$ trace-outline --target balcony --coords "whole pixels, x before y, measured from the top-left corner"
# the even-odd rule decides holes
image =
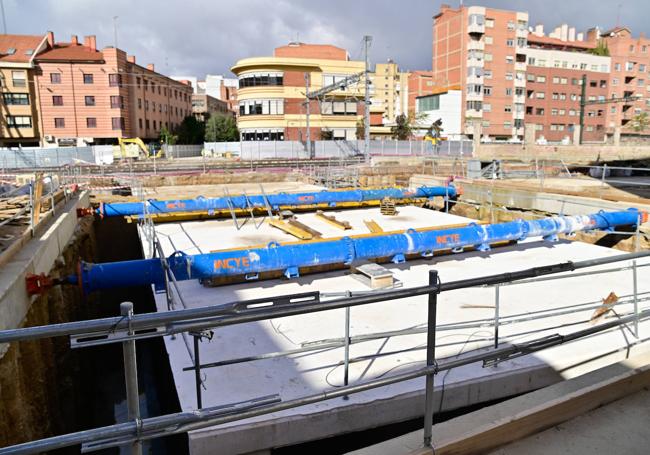
[[[467,33],[470,34],[484,34],[485,32],[485,28],[484,24],[472,23],[468,25]]]
[[[472,109],[468,109],[465,111],[465,115],[466,119],[475,118],[482,118],[483,116],[483,111],[480,111]]]
[[[517,104],[525,104],[526,97],[522,94],[523,95],[516,95],[516,93],[513,97],[513,102]]]
[[[527,68],[526,62],[522,62],[516,61],[514,65],[515,72],[516,71],[526,71],[526,67]]]
[[[468,57],[467,66],[470,67],[478,67],[483,68],[484,66],[484,62],[483,58],[478,58],[469,56],[471,57],[469,59]]]
[[[468,50],[484,51],[485,47],[485,45],[483,41],[477,40],[469,40],[468,45]]]
[[[513,112],[513,119],[524,119],[525,113],[525,112],[521,111],[523,112]]]
[[[514,86],[518,88],[525,88],[526,86],[526,80],[524,79],[519,79],[515,78],[514,82]]]
[[[524,28],[524,29],[517,28],[515,36],[518,38],[527,38],[528,34],[528,30]]]
[[[483,84],[483,78],[482,76],[470,75],[471,76],[467,76],[466,83],[469,84]]]
[[[468,92],[466,95],[466,99],[469,101],[483,101],[483,97],[484,97],[483,93]]]

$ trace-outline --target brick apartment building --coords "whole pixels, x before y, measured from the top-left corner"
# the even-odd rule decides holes
[[[170,79],[156,72],[152,64],[143,67],[137,64],[134,56],[129,56],[122,50],[108,46],[98,51],[95,36],[88,36],[80,43],[75,35],[68,43],[55,42],[53,32],[47,32],[47,48],[35,57],[39,70],[36,80],[40,101],[41,128],[45,145],[95,144],[114,143],[117,137],[138,137],[151,140],[158,138],[162,127],[172,129],[179,125],[185,116],[191,115],[191,87],[187,84]]]
[[[526,125],[534,125],[536,138],[555,142],[578,139],[582,76],[587,79],[583,139],[587,141],[602,141],[609,135],[629,131],[631,118],[648,107],[645,99],[613,103],[602,103],[613,97],[621,98],[633,96],[646,97],[647,91],[644,74],[648,69],[650,41],[643,37],[633,38],[626,27],[600,33],[596,27],[582,34],[565,24],[546,35],[542,25],[530,28],[528,13],[494,9],[477,6],[453,8],[443,4],[433,23],[433,85],[445,87],[460,86],[463,94],[460,108],[465,135],[481,134],[485,138],[501,140],[522,139]],[[611,56],[595,54],[599,45],[607,44]]]
[[[17,146],[30,146],[39,145],[40,135],[38,112],[38,100],[35,81],[36,69],[34,57],[45,45],[45,36],[14,35],[0,35],[0,146],[4,147]]]
[[[232,72],[238,76],[239,86],[237,94],[239,106],[238,125],[242,140],[306,140],[306,135],[305,74],[309,75],[309,91],[317,90],[365,69],[364,61],[351,61],[346,50],[334,46],[299,43],[291,43],[274,50],[273,56],[242,59],[233,66]],[[362,83],[342,90],[335,90],[319,100],[312,100],[309,105],[310,113],[309,135],[313,141],[323,138],[342,139],[356,139],[356,124],[362,117],[363,107],[359,100],[363,98]]]

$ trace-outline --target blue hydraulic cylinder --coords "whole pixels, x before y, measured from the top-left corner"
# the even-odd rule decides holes
[[[96,212],[102,216],[135,216],[144,214],[145,206],[149,214],[161,214],[179,212],[205,212],[209,213],[221,210],[259,208],[263,209],[267,207],[267,203],[274,210],[288,206],[301,206],[323,204],[334,207],[341,203],[354,202],[358,203],[381,200],[387,197],[399,200],[405,199],[443,197],[453,198],[457,197],[457,190],[453,185],[436,187],[420,187],[415,189],[399,188],[369,189],[362,189],[331,191],[327,190],[304,193],[289,193],[246,195],[212,198],[199,197],[194,199],[174,200],[150,200],[143,202],[113,203],[102,203]]]
[[[327,240],[281,244],[274,242],[262,247],[247,248],[194,255],[186,255],[178,252],[169,257],[167,261],[177,280],[197,279],[201,280],[231,276],[244,276],[255,279],[260,273],[278,271],[283,272],[287,278],[297,277],[301,268],[325,265],[350,264],[354,261],[387,258],[397,263],[405,261],[407,255],[431,256],[436,251],[450,250],[457,253],[466,248],[476,248],[483,251],[490,249],[490,245],[497,242],[518,241],[533,237],[540,237],[552,241],[559,234],[569,234],[581,231],[602,230],[612,230],[619,226],[634,225],[647,219],[647,214],[634,209],[616,212],[601,212],[586,216],[558,216],[529,221],[519,220],[505,223],[482,225],[472,223],[463,227],[435,230],[419,230],[409,229],[405,232],[345,237]],[[70,277],[70,281],[80,283],[86,292],[107,288],[153,284],[160,290],[166,281],[160,259],[147,259],[112,263],[94,264],[82,263],[79,277]]]

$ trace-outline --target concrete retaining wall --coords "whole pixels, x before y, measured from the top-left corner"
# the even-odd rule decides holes
[[[604,162],[650,159],[650,145],[623,145],[619,146],[599,144],[587,144],[579,146],[573,145],[546,145],[548,146],[503,143],[503,144],[494,143],[488,144],[483,143],[478,146],[474,152],[474,157],[483,161],[490,161],[494,159],[509,160],[518,160],[526,162],[531,162],[535,160],[561,160],[568,164],[590,164]]]

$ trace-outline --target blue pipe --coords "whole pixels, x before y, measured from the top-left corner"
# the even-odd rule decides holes
[[[264,195],[260,194],[247,196],[242,195],[229,197],[209,198],[199,197],[194,199],[174,200],[149,200],[145,202],[113,203],[103,203],[97,210],[97,214],[103,216],[131,216],[144,214],[144,204],[147,204],[147,210],[149,214],[158,214],[178,212],[206,212],[210,214],[219,210],[227,210],[231,207],[235,209],[266,208],[266,199],[273,210],[288,206],[301,206],[317,204],[327,204],[331,207],[336,207],[338,203],[376,201],[388,197],[393,199],[430,198],[439,196],[453,198],[457,197],[457,189],[452,185],[437,187],[421,187],[416,189],[396,188],[331,191],[325,190],[317,192],[299,193],[283,193]]]
[[[404,232],[336,238],[330,240],[281,244],[273,241],[266,246],[194,255],[187,255],[181,252],[174,253],[167,260],[177,280],[206,279],[231,276],[245,276],[249,279],[257,278],[261,272],[282,271],[287,278],[297,277],[301,268],[320,265],[349,264],[355,261],[382,258],[389,258],[396,263],[404,262],[406,255],[418,254],[425,257],[433,255],[435,251],[448,250],[459,252],[466,248],[473,247],[483,251],[490,250],[490,244],[507,241],[519,241],[533,237],[541,237],[547,240],[556,240],[558,234],[568,234],[580,231],[601,230],[613,230],[618,226],[634,225],[647,219],[647,213],[632,209],[616,212],[600,212],[586,216],[559,216],[529,221],[520,220],[490,225],[480,225],[473,223],[463,227],[438,230],[408,230]],[[165,284],[164,271],[159,258],[99,264],[81,263],[78,276],[69,276],[68,281],[80,284],[85,292],[120,287],[154,284],[158,290],[163,289]]]

